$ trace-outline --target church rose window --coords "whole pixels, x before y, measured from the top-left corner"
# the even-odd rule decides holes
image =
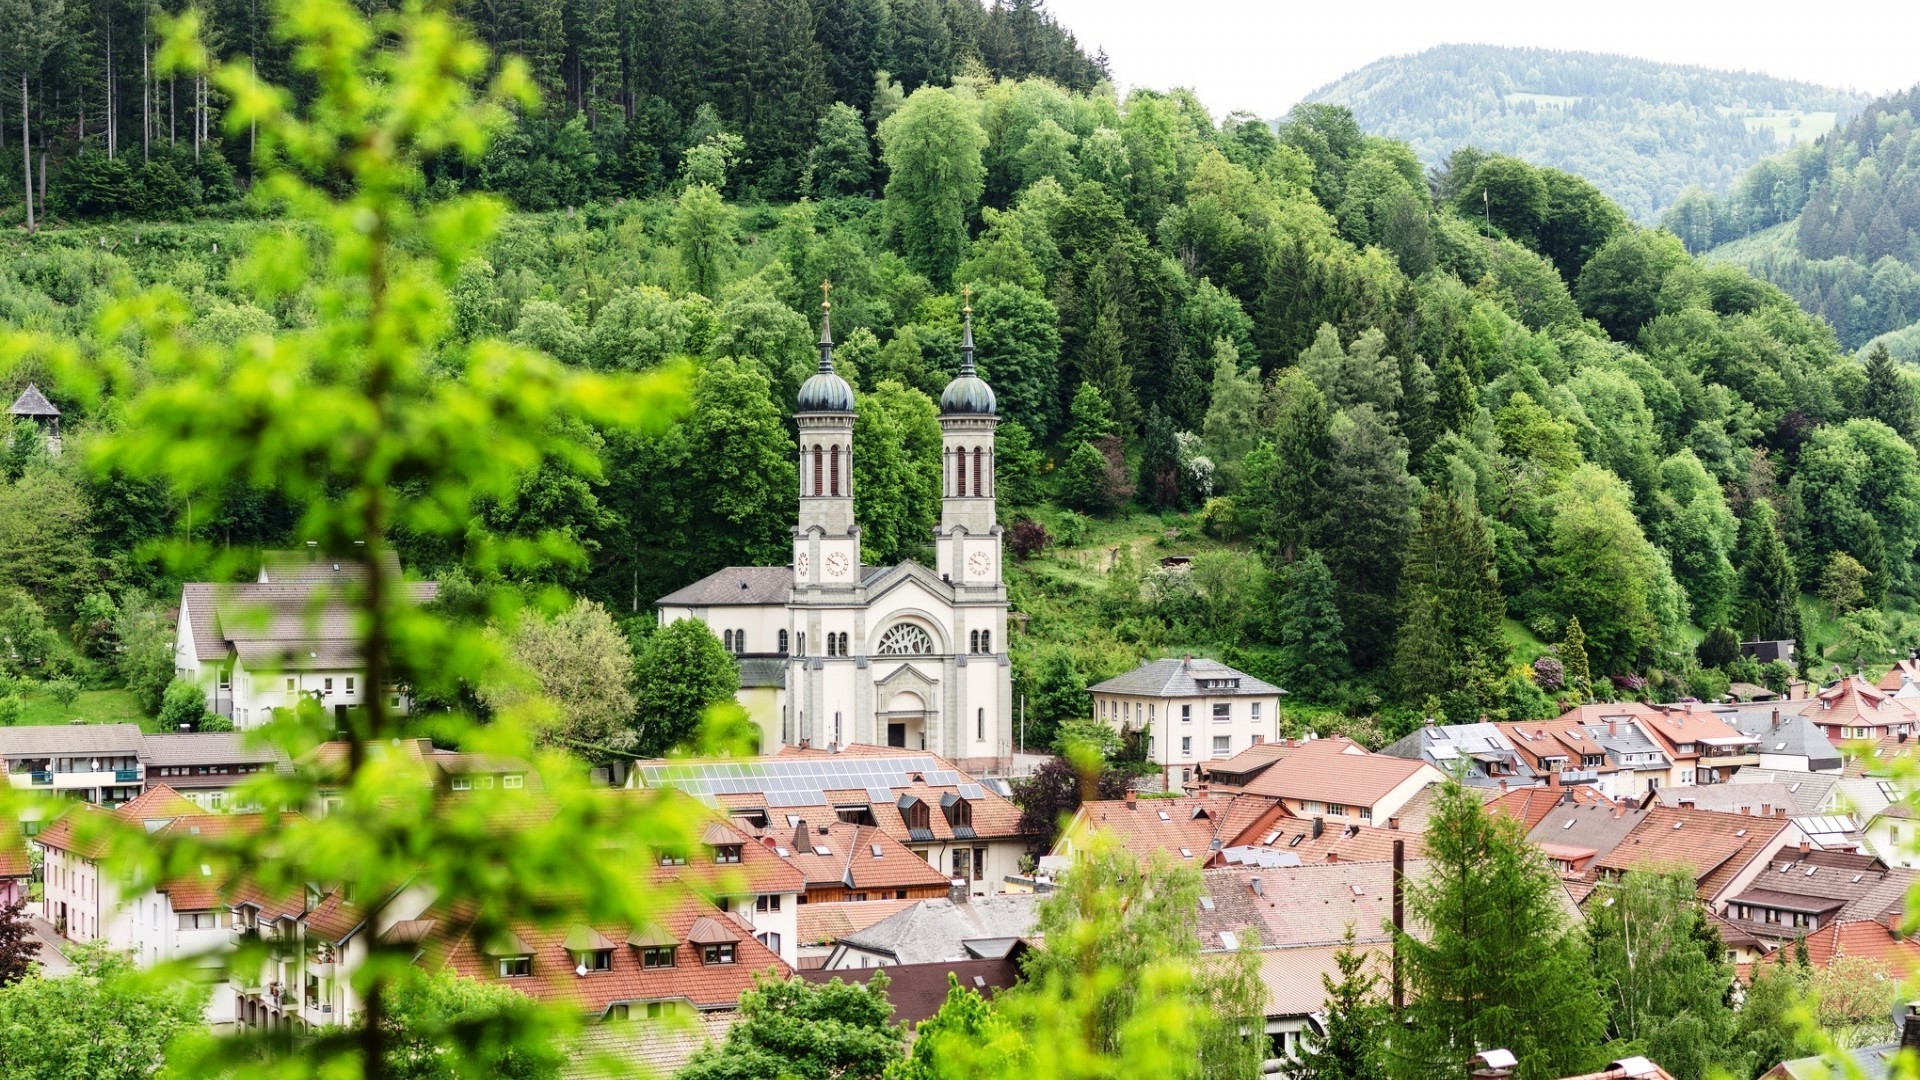
[[[881,638],[878,650],[879,655],[933,655],[936,651],[933,640],[926,630],[912,623],[899,623],[888,629]]]

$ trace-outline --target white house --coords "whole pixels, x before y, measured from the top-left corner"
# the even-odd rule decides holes
[[[267,553],[256,581],[247,583],[189,583],[183,587],[175,647],[175,672],[205,687],[208,711],[230,718],[238,729],[265,725],[275,708],[291,708],[306,697],[344,717],[346,709],[366,704],[375,688],[366,687],[351,598],[366,576],[364,563],[335,559],[310,546],[305,552]],[[435,582],[401,582],[401,587],[414,603],[428,603],[438,595]],[[411,701],[403,686],[380,687],[391,708],[405,713]],[[385,553],[389,580],[400,581],[397,555]]]
[[[1278,730],[1281,689],[1216,661],[1186,657],[1145,662],[1135,669],[1090,688],[1095,719],[1120,731],[1142,731],[1147,739],[1147,760],[1160,768],[1169,790],[1190,782],[1197,765],[1227,759],[1253,746],[1273,740]]]
[[[1002,528],[996,523],[994,442],[997,419],[994,393],[976,374],[969,312],[963,334],[961,371],[942,394],[943,498],[932,569],[909,560],[890,566],[864,565],[854,507],[855,399],[847,382],[834,372],[829,322],[823,315],[819,370],[802,385],[797,402],[800,491],[791,562],[779,567],[729,567],[656,601],[661,625],[685,618],[702,620],[741,661],[743,675],[740,701],[760,728],[763,746],[876,744],[938,754],[978,774],[1005,771],[1015,750],[1010,665],[1006,639],[1008,600],[1002,577]]]

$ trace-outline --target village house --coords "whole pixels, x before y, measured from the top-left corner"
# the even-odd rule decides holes
[[[1503,723],[1499,726],[1528,767],[1550,786],[1593,785],[1610,798],[1629,798],[1677,782],[1675,766],[1661,745],[1641,729],[1633,712],[1586,718],[1577,710],[1554,720]],[[1692,769],[1687,768],[1682,775],[1691,783]]]
[[[404,714],[412,705],[409,690],[397,683],[378,689],[366,686],[352,600],[366,579],[366,563],[348,557],[329,555],[312,546],[304,551],[266,553],[256,581],[243,583],[189,583],[183,586],[174,654],[176,674],[204,687],[209,712],[229,718],[237,729],[266,725],[274,710],[294,707],[308,699],[342,719],[348,709],[365,705],[375,691],[386,695],[388,708]],[[402,582],[400,588],[411,603],[429,603],[438,595],[435,582]],[[401,580],[397,554],[383,552],[389,580]]]
[[[675,787],[726,813],[742,831],[758,836],[791,837],[801,820],[822,824],[834,821],[875,828],[974,896],[1003,891],[1007,878],[1018,876],[1032,837],[1020,830],[1020,812],[1009,799],[1004,781],[975,779],[938,755],[856,744],[832,753],[792,747],[773,757],[637,763],[629,774],[629,787]],[[904,886],[903,879],[889,876],[888,895]]]
[[[1544,779],[1514,747],[1507,734],[1497,724],[1482,722],[1444,725],[1427,724],[1382,749],[1381,754],[1423,761],[1469,786],[1492,787],[1503,783],[1513,786],[1527,786],[1543,783]]]
[[[1384,825],[1405,804],[1430,785],[1443,782],[1446,776],[1426,762],[1373,753],[1345,738],[1307,741],[1247,784],[1245,792],[1278,800],[1294,818],[1324,818],[1330,824]]]
[[[1647,810],[1623,840],[1592,862],[1592,873],[1603,879],[1632,870],[1682,867],[1693,877],[1700,900],[1716,911],[1722,899],[1751,887],[1768,866],[1769,856],[1784,845],[1797,845],[1809,837],[1787,817],[1786,808],[1775,808],[1775,817],[1751,816],[1655,805]]]
[[[1903,744],[1913,738],[1916,719],[1913,699],[1900,698],[1869,683],[1859,675],[1849,675],[1803,701],[1783,702],[1778,705],[1782,713],[1792,712],[1805,717],[1835,746],[1864,741],[1893,741]]]
[[[133,800],[145,790],[144,738],[137,723],[0,727],[0,759],[12,787],[62,794],[109,807]]]
[[[1174,790],[1189,784],[1202,764],[1223,761],[1277,737],[1281,689],[1217,661],[1190,657],[1151,661],[1090,688],[1094,719],[1121,732],[1138,732],[1145,738],[1147,761],[1159,769],[1164,790]]]
[[[842,938],[833,948],[821,970],[832,971],[1009,958],[1036,933],[1038,894],[1006,893],[992,896],[926,900],[911,905],[892,916]]]
[[[1870,922],[1889,932],[1899,928],[1908,890],[1920,877],[1918,872],[1890,867],[1873,855],[1819,850],[1805,840],[1772,851],[1761,873],[1744,888],[1728,891],[1713,909],[1721,918],[1777,947],[1839,923]]]
[[[135,905],[128,904],[114,875],[104,872],[102,863],[119,836],[151,834],[179,817],[201,813],[200,809],[165,786],[158,786],[111,809],[89,803],[79,803],[41,829],[31,840],[42,853],[43,892],[40,913],[63,937],[76,942],[104,941],[114,948],[125,950],[135,948]]]

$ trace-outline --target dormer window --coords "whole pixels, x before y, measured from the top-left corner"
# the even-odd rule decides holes
[[[612,950],[590,950],[572,954],[576,963],[576,967],[584,967],[589,973],[611,971]]]
[[[531,977],[531,956],[498,957],[497,968],[499,978],[520,978]]]
[[[671,852],[661,852],[659,856],[659,865],[663,867],[670,867],[685,866],[687,862],[685,855]]]
[[[930,823],[930,810],[925,801],[916,796],[908,795],[902,797],[898,808],[912,838],[916,840],[929,840],[933,839]]]
[[[742,862],[743,845],[737,844],[722,844],[715,847],[715,863],[720,864],[738,864]]]
[[[642,966],[644,970],[666,969],[675,967],[675,956],[676,950],[670,946],[645,947],[641,951]]]
[[[942,799],[943,813],[950,827],[957,837],[969,838],[973,833],[971,802],[951,792]]]
[[[708,944],[701,946],[702,964],[707,965],[731,965],[736,963],[736,946],[733,942]]]

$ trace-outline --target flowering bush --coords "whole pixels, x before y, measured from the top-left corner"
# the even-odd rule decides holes
[[[1532,668],[1533,681],[1542,690],[1550,693],[1559,691],[1565,687],[1565,669],[1561,660],[1551,655],[1542,655],[1533,661]]]

